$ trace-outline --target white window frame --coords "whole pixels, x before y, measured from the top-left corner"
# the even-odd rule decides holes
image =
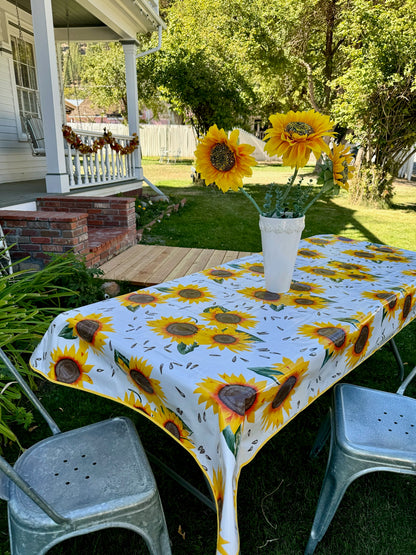
[[[12,52],[10,60],[10,66],[12,82],[13,96],[15,109],[15,113],[18,135],[18,139],[22,141],[29,141],[26,131],[22,125],[22,119],[19,100],[19,86],[16,80],[15,67],[15,60],[13,54],[13,41],[19,41],[21,37],[23,41],[31,46],[34,65],[30,68],[34,71],[29,79],[34,77],[36,88],[32,88],[28,87],[27,90],[32,91],[37,91],[37,100],[36,98],[37,109],[30,112],[34,117],[41,118],[38,81],[37,80],[36,63],[33,33],[23,28],[19,31],[16,27],[15,20],[9,20],[9,26],[8,24],[9,33],[10,47]],[[14,24],[10,25],[11,21]],[[22,85],[22,91],[24,88]]]

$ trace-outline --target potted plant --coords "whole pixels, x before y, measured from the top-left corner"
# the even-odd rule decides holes
[[[345,145],[333,143],[331,147],[324,141],[324,137],[335,137],[334,124],[327,116],[311,110],[306,112],[296,112],[290,111],[286,114],[275,114],[270,117],[271,126],[267,131],[265,137],[265,150],[270,156],[277,155],[282,156],[284,166],[291,166],[295,170],[284,189],[273,184],[268,186],[262,210],[252,196],[243,187],[243,177],[252,176],[252,167],[258,163],[251,155],[255,147],[247,144],[238,144],[239,130],[233,130],[229,136],[214,124],[200,141],[195,152],[197,170],[206,184],[215,183],[224,193],[229,190],[240,191],[250,200],[259,213],[259,225],[261,230],[266,288],[273,293],[281,293],[289,290],[293,273],[299,241],[305,224],[305,212],[324,194],[338,193],[341,186],[348,190],[348,181],[352,172],[352,155]],[[302,178],[296,183],[299,168],[305,167],[312,151],[318,160],[322,156],[317,184],[321,185],[319,192],[310,199],[311,186],[302,186]]]

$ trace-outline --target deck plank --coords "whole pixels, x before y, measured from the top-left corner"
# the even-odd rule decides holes
[[[155,245],[145,245],[139,244],[131,247],[104,264],[100,268],[104,273],[102,279],[129,282],[136,286],[145,287],[176,279],[193,273],[224,264],[232,260],[246,256],[253,253],[247,252],[179,247],[171,247]]]

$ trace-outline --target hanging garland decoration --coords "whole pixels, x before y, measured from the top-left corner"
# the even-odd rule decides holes
[[[84,143],[81,137],[74,132],[71,127],[67,125],[63,125],[62,128],[63,135],[66,141],[76,150],[77,150],[82,154],[88,154],[95,153],[103,148],[107,143],[110,147],[110,148],[121,155],[130,154],[138,148],[139,142],[137,134],[133,133],[131,142],[130,141],[124,146],[117,142],[110,131],[107,132],[104,127],[104,131],[103,136],[98,139],[95,139],[91,145]]]

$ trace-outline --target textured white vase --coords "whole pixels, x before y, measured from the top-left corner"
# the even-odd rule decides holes
[[[288,291],[290,287],[294,269],[297,253],[302,231],[305,226],[305,216],[298,218],[271,218],[260,215],[260,220],[259,224],[261,232],[264,266],[265,286],[268,291],[275,293],[283,293]]]

